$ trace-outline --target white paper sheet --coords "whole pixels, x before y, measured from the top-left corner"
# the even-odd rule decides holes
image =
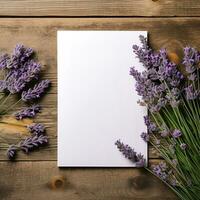
[[[137,102],[139,98],[135,90],[133,78],[129,75],[130,67],[134,66],[140,71],[144,68],[133,55],[132,48],[133,44],[141,45],[139,41],[139,35],[147,36],[147,31],[58,31],[57,35],[58,67],[58,166],[62,167],[66,166],[89,167],[132,167],[135,165],[125,158],[118,150],[114,144],[116,140],[120,139],[124,142],[135,148],[136,151],[142,153],[147,159],[147,145],[140,137],[141,132],[146,131],[146,127],[144,124],[143,117],[147,112],[145,108],[138,105]]]

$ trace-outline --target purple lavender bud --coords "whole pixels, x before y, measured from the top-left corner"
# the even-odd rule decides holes
[[[140,81],[141,77],[141,73],[137,71],[133,66],[131,69],[130,67],[130,75],[134,77],[136,81]]]
[[[172,134],[173,138],[179,138],[182,134],[180,130],[176,129],[175,129]]]
[[[186,98],[187,100],[191,100],[196,99],[199,95],[199,91],[194,89],[193,85],[189,85],[189,86],[185,88]]]
[[[10,145],[7,151],[7,157],[11,160],[15,158],[17,150],[17,147],[14,145]]]
[[[142,139],[146,142],[148,142],[150,138],[148,133],[142,132],[140,136],[141,136]]]
[[[41,65],[38,63],[32,60],[30,60],[23,64],[21,64],[21,67],[16,69],[11,69],[7,75],[6,80],[7,88],[10,92],[14,94],[15,93],[22,91],[28,82],[29,83],[31,80],[36,79],[37,79],[39,74],[41,70]]]
[[[23,80],[27,83],[31,81],[33,79],[37,79],[38,77],[39,72],[40,74],[41,68],[41,64],[36,62],[32,60],[31,60],[27,62],[26,62],[23,67],[24,71],[23,69],[21,73],[21,78],[23,78]]]
[[[196,49],[189,47],[185,47],[184,50],[184,54],[183,63],[185,66],[186,72],[188,73],[189,77],[190,80],[194,80],[196,79],[196,75],[195,74],[198,69],[198,65],[200,61],[200,54]]]
[[[35,148],[39,148],[39,147],[48,143],[48,139],[47,136],[41,135],[39,136],[34,136],[26,138],[25,140],[20,143],[20,149],[26,153],[28,153],[34,149]]]
[[[157,128],[155,124],[156,123],[151,122],[150,118],[148,116],[144,116],[144,122],[147,127],[149,133],[151,133],[157,130]]]
[[[129,146],[124,144],[119,140],[117,140],[115,144],[119,150],[124,156],[133,162],[136,162],[137,160],[136,152]]]
[[[157,165],[153,165],[152,168],[153,173],[160,178],[165,181],[169,178],[169,174],[168,167],[167,168],[166,163],[162,162],[161,162]]]
[[[141,154],[137,154],[134,150],[133,148],[132,148],[128,145],[123,144],[120,140],[117,140],[115,144],[119,150],[123,155],[134,163],[135,163],[137,167],[144,167],[144,166],[146,162],[144,158]]]
[[[143,155],[139,154],[137,156],[137,160],[139,161],[136,161],[136,167],[145,167],[146,163],[146,161]]]
[[[14,50],[10,60],[9,65],[7,65],[7,68],[13,69],[17,69],[17,68],[21,67],[21,66],[33,53],[33,49],[29,48],[25,48],[23,45],[19,44],[17,44]]]
[[[49,87],[50,83],[50,81],[48,80],[44,80],[42,81],[38,84],[35,85],[34,88],[30,89],[27,91],[23,91],[22,94],[22,100],[25,101],[29,101],[42,97],[40,96],[44,93],[45,89]]]
[[[7,66],[10,58],[8,54],[4,54],[0,56],[0,70],[5,69]]]
[[[40,112],[41,108],[41,106],[37,105],[32,105],[32,106],[25,108],[20,111],[16,113],[15,114],[16,119],[18,120],[22,120],[22,119],[27,117],[30,118],[34,117],[36,114]]]
[[[28,126],[27,127],[29,131],[35,135],[39,136],[40,135],[44,133],[45,132],[45,128],[44,125],[37,123],[39,124],[32,124]]]
[[[188,147],[187,146],[185,143],[181,143],[180,146],[181,149],[184,150]]]

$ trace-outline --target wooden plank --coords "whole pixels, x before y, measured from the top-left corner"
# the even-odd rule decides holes
[[[200,2],[197,0],[140,0],[102,0],[78,0],[36,0],[32,1],[30,0],[0,0],[0,16],[200,16]]]
[[[18,199],[22,200],[33,199],[64,200],[62,199],[79,200],[132,200],[130,199],[139,200],[154,200],[158,199],[167,200],[176,200],[175,195],[166,186],[143,169],[119,168],[74,168],[76,169],[68,168],[58,168],[55,161],[45,161],[43,162],[20,162],[16,163],[4,162],[0,162],[0,169],[1,173],[0,182],[0,199],[5,200],[14,200]]]
[[[23,153],[19,154],[18,160],[56,160],[57,134],[56,125],[57,127],[57,89],[56,48],[56,31],[65,29],[68,30],[149,30],[149,40],[152,46],[156,49],[163,47],[167,48],[176,60],[180,60],[182,53],[181,48],[186,45],[190,44],[200,49],[200,29],[196,28],[200,26],[200,18],[175,18],[177,19],[168,18],[163,20],[162,18],[158,19],[152,18],[153,19],[131,18],[99,18],[89,19],[69,18],[65,19],[61,18],[57,19],[26,19],[22,18],[18,19],[4,18],[0,18],[0,52],[5,51],[11,51],[15,44],[19,42],[37,49],[39,59],[45,66],[45,70],[44,77],[50,79],[53,83],[51,89],[41,102],[44,108],[41,114],[34,121],[44,123],[47,127],[47,132],[50,139],[49,147],[44,148],[40,151],[33,152],[30,156],[24,155]],[[0,126],[0,134],[11,143],[19,141],[20,137],[19,133],[28,134],[25,127],[13,126],[3,125],[5,126]],[[6,160],[5,152],[6,154],[5,142],[0,142],[0,160]],[[149,158],[157,158],[158,156],[150,146]]]

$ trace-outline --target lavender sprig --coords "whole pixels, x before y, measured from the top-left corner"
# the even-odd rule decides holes
[[[142,132],[140,136],[141,136],[142,139],[146,142],[148,142],[150,138],[149,134],[145,132]]]
[[[183,63],[185,66],[186,71],[188,74],[188,79],[192,81],[196,80],[198,78],[196,74],[196,72],[198,69],[198,65],[200,61],[200,54],[196,49],[189,47],[185,47],[184,50],[184,54]]]
[[[32,136],[25,139],[24,141],[20,142],[20,149],[26,153],[28,153],[34,149],[35,148],[37,148],[44,145],[48,143],[48,137],[43,135],[38,135],[40,136]]]
[[[30,60],[25,63],[19,68],[15,69],[11,69],[7,75],[5,80],[4,80],[6,84],[6,89],[13,94],[16,93],[20,92],[24,89],[27,84],[28,83],[34,79],[37,79],[39,74],[41,70],[41,65],[38,63],[32,60]]]
[[[24,45],[20,44],[17,44],[12,54],[8,65],[7,64],[7,68],[11,69],[15,69],[21,67],[22,64],[30,58],[30,57],[33,53],[33,49],[31,48],[25,48]]]
[[[41,97],[42,94],[44,93],[45,89],[49,87],[50,83],[50,81],[48,80],[44,80],[34,86],[34,88],[30,89],[27,91],[23,91],[22,94],[22,100],[25,101],[29,101],[34,100]]]
[[[115,144],[119,150],[123,155],[137,165],[135,166],[138,167],[144,167],[146,162],[144,157],[143,156],[143,155],[136,153],[135,150],[128,145],[126,145],[119,140],[118,139],[115,143]]]
[[[20,111],[16,113],[15,114],[16,119],[18,120],[22,120],[24,118],[28,118],[26,117],[30,118],[34,117],[36,114],[40,112],[41,108],[41,106],[39,105],[32,105],[32,106],[25,108]]]
[[[147,127],[149,133],[153,133],[153,132],[157,131],[157,127],[155,123],[151,121],[149,117],[148,116],[144,116],[144,122]]]

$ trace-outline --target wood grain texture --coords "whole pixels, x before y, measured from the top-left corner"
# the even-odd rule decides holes
[[[200,0],[136,0],[74,0],[17,0],[0,0],[0,16],[150,16],[148,17],[155,16],[200,16]]]
[[[138,169],[102,168],[78,168],[74,169],[70,168],[56,168],[56,161],[46,161],[42,162],[26,162],[14,163],[0,162],[0,169],[1,173],[0,180],[0,200],[26,200],[28,199],[33,200],[37,199],[60,200],[66,199],[73,200],[155,200],[159,199],[166,200],[174,200],[176,199],[169,189],[162,184],[159,180],[148,173],[143,169]]]
[[[56,160],[57,136],[57,128],[56,130],[57,122],[57,85],[56,52],[56,31],[65,29],[66,30],[149,30],[149,38],[151,45],[156,49],[163,47],[168,49],[171,56],[172,57],[180,60],[182,53],[181,48],[189,43],[199,48],[200,48],[200,36],[200,29],[195,28],[200,26],[200,18],[189,19],[191,18],[183,19],[180,18],[176,19],[171,18],[169,19],[146,19],[136,18],[132,19],[128,18],[115,18],[111,19],[109,18],[78,19],[74,18],[66,19],[24,19],[0,19],[0,51],[11,51],[15,44],[19,42],[37,49],[39,59],[44,65],[44,78],[49,78],[52,82],[52,87],[46,96],[42,99],[41,103],[43,106],[43,110],[34,121],[44,123],[47,128],[47,132],[50,139],[49,145],[40,151],[33,152],[30,156],[20,153],[17,160]],[[10,143],[16,143],[27,134],[26,128],[19,126],[9,126],[6,124],[0,126],[0,134]],[[0,141],[0,160],[6,160],[6,147],[4,141]],[[149,150],[149,158],[158,158],[158,154],[150,145]]]
[[[56,167],[57,123],[57,88],[56,31],[59,30],[148,30],[150,45],[156,49],[163,47],[168,49],[171,59],[177,62],[180,62],[182,54],[181,50],[185,45],[190,44],[200,49],[200,29],[196,28],[200,26],[200,18],[101,18],[59,18],[55,19],[39,18],[17,18],[13,19],[9,18],[0,18],[0,51],[11,51],[15,44],[19,42],[37,49],[39,60],[44,64],[44,78],[49,78],[52,82],[52,87],[47,94],[42,100],[43,110],[34,121],[44,123],[47,127],[47,133],[50,138],[49,145],[38,151],[33,152],[29,155],[20,153],[15,163],[8,162],[5,155],[6,149],[5,142],[0,141],[0,199],[6,200],[19,199],[28,199],[32,200],[37,199],[47,199],[94,200],[105,200],[156,199],[175,199],[172,193],[157,180],[146,174],[143,170],[135,169],[95,168],[75,168],[59,169]],[[11,143],[16,142],[21,138],[28,134],[25,126],[33,121],[22,121],[20,125],[12,118],[6,116],[4,120],[13,124],[9,125],[0,125],[0,134]],[[159,158],[154,149],[150,145],[149,152],[150,162],[153,162],[152,158]]]

